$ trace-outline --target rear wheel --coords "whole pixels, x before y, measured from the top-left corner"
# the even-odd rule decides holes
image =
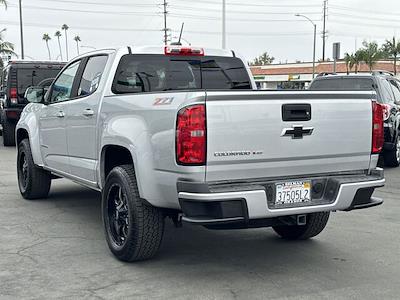
[[[2,124],[3,128],[3,142],[4,146],[15,146],[15,123],[13,122],[11,122],[5,118],[4,119]]]
[[[111,252],[119,259],[123,261],[138,261],[152,258],[157,252],[161,244],[164,230],[164,216],[161,210],[146,203],[139,196],[133,165],[123,165],[114,168],[107,177],[102,197],[102,212],[106,235],[106,239]]]
[[[326,226],[329,218],[330,212],[321,212],[317,213],[312,213],[307,215],[306,225],[293,225],[273,226],[273,230],[280,236],[284,239],[291,240],[305,240],[316,236],[321,233]]]
[[[395,146],[393,150],[388,151],[384,151],[383,155],[385,166],[392,167],[398,167],[400,163],[400,140],[398,136],[397,137],[395,141]]]
[[[31,199],[46,198],[49,192],[51,184],[51,174],[48,172],[36,166],[34,163],[31,151],[30,144],[28,139],[25,139],[18,145],[17,165],[18,183],[21,194],[25,199]]]

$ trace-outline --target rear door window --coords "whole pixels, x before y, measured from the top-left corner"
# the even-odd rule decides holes
[[[114,93],[129,93],[152,92],[175,90],[228,89],[251,89],[251,85],[247,70],[241,61],[237,58],[219,57],[202,57],[180,56],[150,55],[127,55],[123,56],[119,64],[114,80],[112,89]]]
[[[394,96],[394,100],[398,103],[400,103],[400,89],[398,84],[400,83],[392,79],[390,79],[389,82],[393,92]]]
[[[85,67],[80,84],[78,90],[78,96],[82,97],[87,96],[93,93],[97,90],[101,78],[108,58],[105,54],[101,56],[96,56],[90,57]]]
[[[385,78],[379,78],[379,80],[381,88],[381,99],[383,103],[393,103],[394,101],[394,95],[392,90],[391,85],[387,79]]]

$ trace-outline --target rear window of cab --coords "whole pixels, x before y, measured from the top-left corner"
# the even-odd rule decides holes
[[[309,90],[332,91],[374,91],[376,90],[373,78],[364,77],[362,78],[348,77],[350,78],[340,77],[337,78],[330,78],[316,79],[310,86]]]
[[[112,91],[116,94],[132,93],[155,92],[185,90],[218,90],[241,89],[248,90],[252,88],[249,76],[246,67],[240,59],[234,57],[192,56],[172,56],[149,54],[130,54],[122,56],[115,75],[112,87]]]

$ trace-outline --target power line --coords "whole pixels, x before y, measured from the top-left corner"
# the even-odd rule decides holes
[[[293,16],[294,12],[270,12],[272,11],[266,12],[255,11],[231,10],[226,10],[227,13],[240,14],[249,14],[270,15],[288,15]],[[178,10],[182,10],[189,11],[187,10],[193,11],[193,7],[176,5],[170,5],[170,7],[175,9]],[[202,8],[202,11],[208,11],[218,13],[222,10],[219,9],[207,8]],[[310,15],[314,14],[315,15],[320,15],[320,11],[316,12],[317,11],[313,12],[310,11],[306,12],[302,12],[302,14],[306,14]]]
[[[236,6],[257,7],[280,7],[289,8],[302,7],[300,8],[309,7],[320,7],[320,5],[318,4],[268,4],[262,3],[264,4],[258,3],[244,3],[246,4],[240,3],[228,2],[227,5],[232,6]],[[197,3],[202,4],[207,4],[220,5],[220,1],[216,2],[214,1],[200,0],[196,0],[196,5]],[[183,2],[187,3],[187,1],[183,0],[176,0]]]
[[[227,32],[227,34],[234,36],[260,36],[258,37],[267,36],[289,36],[308,35],[312,34],[309,32]],[[158,29],[152,29],[140,28],[136,29],[124,28],[97,27],[83,26],[77,26],[73,25],[73,28],[82,30],[97,31],[108,31],[135,32],[152,32],[156,33],[161,31]],[[60,24],[56,24],[36,23],[28,22],[23,25],[30,27],[38,27],[42,28],[51,27],[58,27]],[[190,31],[184,31],[189,34],[214,35],[220,35],[220,32],[216,31]],[[6,21],[0,23],[13,26],[17,26],[20,24],[16,21]],[[173,30],[174,33],[178,33],[180,31]]]
[[[136,7],[154,7],[158,5],[156,4],[144,4],[140,3],[136,4],[128,3],[122,3],[116,2],[118,3],[102,2],[97,2],[99,1],[93,2],[84,1],[68,0],[38,0],[41,2],[61,3],[71,4],[88,5],[98,5],[109,6]]]

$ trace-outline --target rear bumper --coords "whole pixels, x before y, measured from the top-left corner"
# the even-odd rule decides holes
[[[4,108],[3,111],[5,119],[10,120],[14,120],[16,123],[20,118],[20,116],[22,112],[23,108]]]
[[[257,219],[267,219],[288,216],[300,215],[317,212],[330,211],[348,211],[370,207],[382,204],[383,200],[371,196],[375,188],[384,186],[385,182],[383,170],[379,168],[372,171],[371,175],[358,175],[342,177],[329,177],[330,180],[337,182],[335,196],[327,203],[311,203],[305,206],[301,206],[278,208],[274,207],[272,203],[271,195],[268,191],[268,185],[258,183],[253,185],[224,185],[223,189],[210,188],[206,185],[200,184],[182,183],[178,183],[179,199],[183,215],[183,220],[188,222],[200,224],[204,225],[231,222],[246,222]],[[330,186],[327,184],[326,189]]]

